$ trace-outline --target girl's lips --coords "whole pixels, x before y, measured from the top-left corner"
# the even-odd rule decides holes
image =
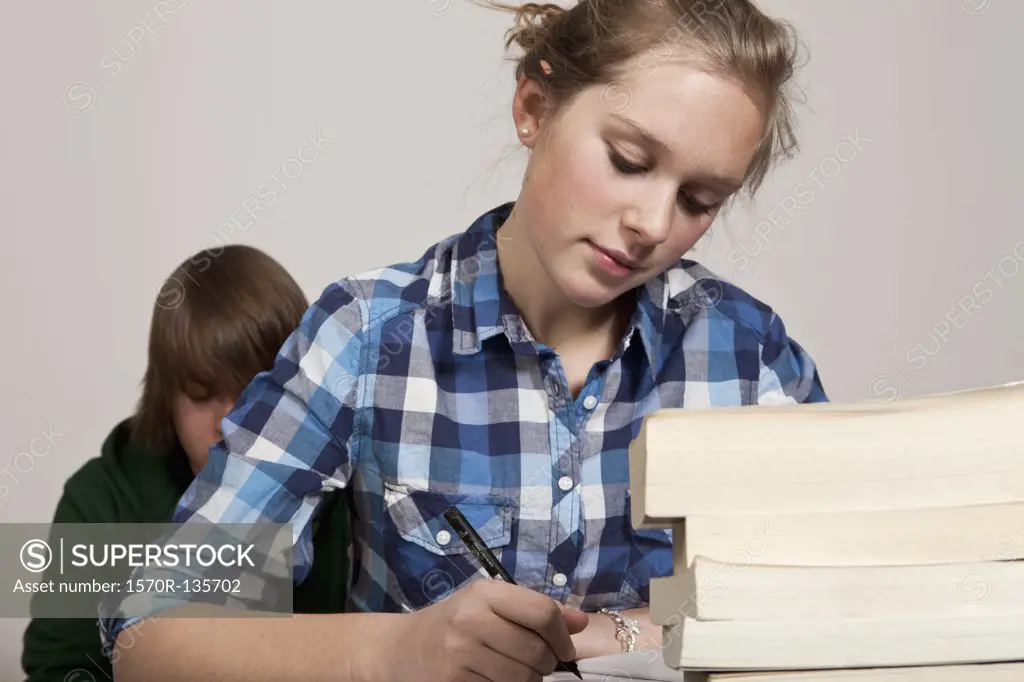
[[[595,254],[595,259],[601,268],[613,276],[619,278],[626,277],[634,272],[635,268],[620,261],[610,253],[592,243],[591,244]]]

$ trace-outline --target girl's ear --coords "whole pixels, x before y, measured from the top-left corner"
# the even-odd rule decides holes
[[[523,145],[529,148],[533,148],[543,125],[547,118],[549,103],[546,95],[538,83],[524,74],[518,81],[512,105],[513,109],[513,117],[519,138]]]

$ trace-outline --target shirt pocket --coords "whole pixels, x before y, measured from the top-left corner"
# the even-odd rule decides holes
[[[667,576],[673,574],[672,537],[672,530],[667,528],[656,528],[634,529],[630,521],[630,498],[627,493],[626,513],[624,525],[627,533],[629,549],[629,557],[620,594],[620,601],[625,609],[649,605],[649,590],[651,578]]]
[[[471,579],[489,577],[443,515],[449,507],[456,506],[499,561],[504,550],[511,544],[516,506],[512,497],[491,494],[448,494],[419,488],[404,484],[384,481],[384,544],[385,560],[391,573],[392,587],[401,593],[400,601],[414,610],[428,606],[449,596]],[[506,566],[511,574],[513,568]]]

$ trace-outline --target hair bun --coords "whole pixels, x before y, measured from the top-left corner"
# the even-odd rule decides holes
[[[528,2],[519,6],[505,7],[515,12],[515,24],[507,33],[506,47],[517,44],[526,52],[530,52],[534,46],[541,43],[548,32],[552,23],[568,10],[558,5],[550,3],[536,3]]]

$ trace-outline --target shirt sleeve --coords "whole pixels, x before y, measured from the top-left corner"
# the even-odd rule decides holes
[[[210,449],[208,462],[181,498],[173,518],[174,524],[209,523],[219,524],[290,523],[292,528],[294,583],[302,582],[312,564],[311,520],[326,491],[345,487],[353,474],[357,457],[355,433],[361,380],[364,374],[364,300],[354,295],[343,281],[327,288],[282,347],[271,370],[256,375],[222,423],[223,439]],[[109,657],[118,633],[142,619],[113,617],[100,619],[105,651]],[[171,595],[162,595],[154,612],[185,603]]]
[[[757,405],[828,402],[815,362],[801,345],[788,336],[784,323],[776,313],[772,312],[762,341],[759,377],[757,392]]]

